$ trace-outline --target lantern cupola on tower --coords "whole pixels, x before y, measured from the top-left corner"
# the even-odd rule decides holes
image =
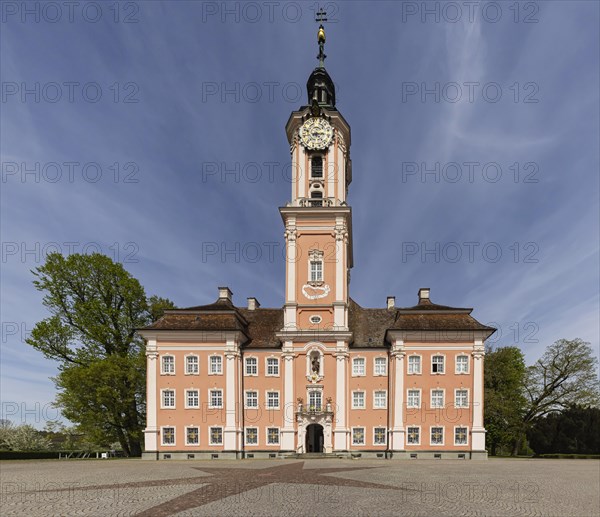
[[[330,76],[324,66],[324,61],[327,57],[324,52],[324,47],[326,39],[324,27],[321,23],[319,27],[317,39],[318,39],[319,53],[317,57],[319,64],[313,71],[309,77],[307,84],[308,100],[309,105],[319,104],[319,106],[335,109],[335,86]],[[323,12],[318,21],[327,21]]]

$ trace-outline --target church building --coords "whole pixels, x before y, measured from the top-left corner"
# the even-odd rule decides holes
[[[405,459],[486,459],[483,421],[483,380],[484,342],[496,330],[473,319],[470,308],[457,308],[433,303],[428,287],[419,290],[416,306],[398,308],[391,296],[383,308],[363,308],[349,296],[349,273],[353,265],[352,211],[346,200],[352,177],[350,126],[337,108],[334,83],[324,66],[325,33],[322,25],[318,30],[319,62],[307,81],[308,103],[292,113],[286,125],[294,174],[289,203],[279,209],[283,221],[286,246],[285,304],[280,308],[262,308],[256,298],[249,298],[245,307],[235,306],[231,289],[219,286],[216,302],[206,305],[166,311],[155,323],[139,331],[147,343],[147,418],[144,459],[203,459],[309,457],[314,455]]]

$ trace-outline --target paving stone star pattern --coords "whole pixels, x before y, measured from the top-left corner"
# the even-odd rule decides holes
[[[139,460],[21,461],[5,461],[0,463],[1,511],[3,516],[81,515],[92,516],[127,515],[151,516],[250,515],[289,516],[298,515],[412,515],[419,516],[442,515],[595,516],[600,514],[600,462],[593,460],[525,460],[491,459],[487,461],[455,461],[315,460],[307,461],[257,460],[235,461],[172,461],[151,462]]]

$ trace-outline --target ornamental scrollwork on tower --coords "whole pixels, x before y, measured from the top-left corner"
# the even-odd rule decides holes
[[[335,237],[336,241],[341,242],[347,243],[348,241],[349,234],[346,226],[344,225],[336,225],[334,232]]]
[[[287,228],[285,231],[284,235],[287,242],[295,242],[297,239],[297,232],[296,228]]]

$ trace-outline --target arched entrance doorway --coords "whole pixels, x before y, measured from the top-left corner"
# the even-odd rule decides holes
[[[323,453],[323,443],[324,439],[323,434],[323,426],[319,424],[309,424],[306,429],[306,445],[305,450],[309,453]]]

